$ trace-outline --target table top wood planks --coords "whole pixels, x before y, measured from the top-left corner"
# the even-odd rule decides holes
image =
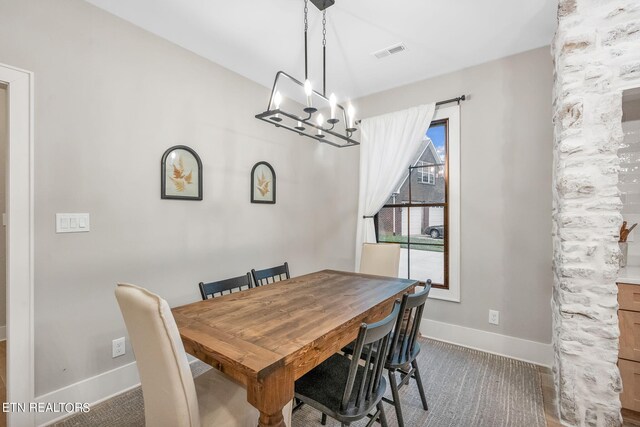
[[[356,338],[360,324],[378,321],[390,313],[394,301],[417,286],[418,281],[328,270],[324,270],[280,282],[178,307],[172,310],[187,352],[220,370],[246,386],[248,402],[260,411],[259,427],[285,426],[281,410],[294,397],[294,381]]]

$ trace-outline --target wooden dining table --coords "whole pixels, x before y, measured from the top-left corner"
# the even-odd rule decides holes
[[[285,426],[281,409],[294,398],[294,382],[299,378],[355,339],[361,324],[378,321],[390,313],[394,302],[417,285],[418,281],[329,270],[325,270],[271,284],[178,307],[172,310],[187,352],[218,369],[246,386],[248,402],[259,410],[258,427]]]

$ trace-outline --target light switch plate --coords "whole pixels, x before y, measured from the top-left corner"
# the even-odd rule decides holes
[[[56,213],[56,233],[71,233],[86,232],[90,231],[90,213]]]

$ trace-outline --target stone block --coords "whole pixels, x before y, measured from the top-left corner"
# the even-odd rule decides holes
[[[602,43],[606,46],[609,46],[624,42],[633,42],[640,41],[640,21],[634,20],[634,21],[618,25],[606,33],[603,37]]]
[[[564,129],[580,126],[582,123],[583,107],[583,103],[579,101],[565,102],[558,112],[558,117]]]
[[[577,6],[577,0],[560,0],[558,6],[558,16],[561,17],[566,17],[576,12]]]
[[[635,63],[627,64],[623,65],[620,70],[620,78],[627,80],[636,79],[640,79],[640,62],[633,62]]]

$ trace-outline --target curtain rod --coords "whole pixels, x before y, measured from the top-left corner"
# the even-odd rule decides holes
[[[461,95],[461,96],[441,101],[435,103],[437,104],[434,105],[439,106],[455,102],[459,104],[460,104],[461,101],[465,101],[466,99],[466,95]],[[355,124],[360,124],[362,120],[356,120]]]

